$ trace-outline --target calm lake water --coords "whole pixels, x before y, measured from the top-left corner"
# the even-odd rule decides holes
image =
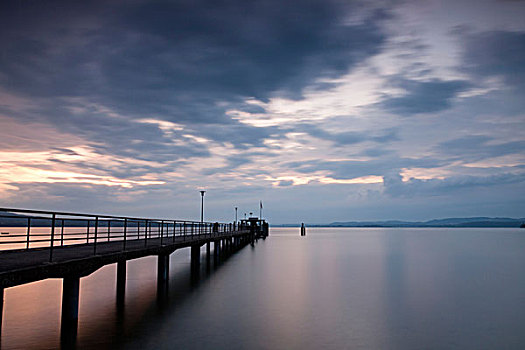
[[[122,314],[117,312],[115,298],[116,265],[109,265],[82,279],[77,343],[79,348],[174,349],[503,349],[525,349],[525,229],[383,229],[309,228],[306,237],[300,237],[298,228],[272,228],[268,239],[259,241],[254,247],[247,246],[217,266],[203,264],[200,273],[191,273],[188,248],[171,255],[169,291],[167,299],[158,299],[156,292],[156,257],[151,257],[129,261],[125,308]],[[2,349],[58,348],[59,343],[61,280],[54,279],[6,289],[1,342]]]

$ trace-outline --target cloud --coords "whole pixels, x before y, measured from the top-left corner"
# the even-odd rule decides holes
[[[42,5],[12,6],[0,18],[4,25],[0,39],[3,44],[3,54],[0,58],[0,73],[5,87],[30,96],[81,96],[94,98],[121,113],[132,115],[153,113],[186,121],[201,121],[220,118],[214,103],[221,100],[235,101],[239,97],[269,98],[276,90],[296,97],[306,84],[318,78],[338,76],[365,58],[378,52],[384,39],[379,23],[386,17],[378,12],[357,23],[345,23],[345,15],[360,8],[336,1],[311,1],[228,2],[219,4],[212,1],[173,1],[114,3],[107,8],[96,2],[91,5],[65,2],[54,11]]]
[[[525,151],[525,141],[520,140],[518,141],[502,142],[492,137],[484,135],[471,135],[439,143],[438,148],[442,153],[450,156],[454,159],[468,162],[514,154],[522,155]]]
[[[488,208],[518,210],[521,196],[524,142],[520,132],[523,122],[522,32],[505,29],[494,30],[483,20],[469,32],[451,35],[450,27],[464,19],[448,8],[464,8],[454,2],[429,12],[425,3],[321,0],[261,1],[139,1],[124,2],[114,1],[0,2],[0,153],[2,165],[0,188],[2,200],[22,206],[56,206],[127,212],[138,215],[165,213],[183,218],[198,213],[198,199],[192,207],[196,188],[207,188],[209,212],[229,218],[232,204],[249,207],[253,197],[273,200],[278,218],[295,216],[297,198],[308,202],[304,212],[319,217],[369,211],[381,216],[407,209],[424,212],[426,196],[447,195],[446,207],[475,198]],[[497,204],[492,198],[504,201],[508,195],[514,205]],[[499,187],[491,181],[508,187],[498,196]],[[478,190],[486,183],[487,193]]]
[[[402,158],[394,154],[386,157],[373,159],[367,158],[360,160],[317,160],[305,162],[292,162],[287,164],[288,167],[293,168],[299,173],[308,174],[320,171],[327,171],[332,178],[341,180],[359,178],[370,176],[383,176],[399,169],[416,167],[421,168],[434,168],[442,166],[447,163],[439,159],[425,158]]]
[[[498,78],[502,79],[506,86],[521,89],[525,88],[525,67],[523,63],[525,60],[525,32],[509,31],[496,30],[498,31],[478,32],[470,32],[462,33],[460,39],[463,43],[463,54],[464,68],[468,72],[475,78],[479,79]]]
[[[470,87],[469,81],[461,80],[454,80],[446,81],[438,79],[423,81],[400,79],[394,79],[392,83],[396,87],[404,91],[401,96],[394,96],[385,98],[379,105],[386,111],[400,115],[410,116],[415,114],[436,113],[450,108],[453,100],[460,92],[464,91]]]
[[[443,196],[453,194],[459,195],[459,194],[474,188],[480,188],[486,191],[493,187],[497,187],[509,184],[523,184],[525,181],[525,174],[521,173],[517,174],[513,173],[505,173],[491,176],[453,176],[443,179],[418,179],[412,178],[406,181],[402,181],[402,176],[398,174],[390,175],[384,177],[385,193],[393,197],[405,196],[409,197],[418,196]]]

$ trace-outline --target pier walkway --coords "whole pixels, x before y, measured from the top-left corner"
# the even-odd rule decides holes
[[[169,276],[169,257],[176,249],[191,247],[191,268],[198,268],[200,264],[202,246],[206,245],[206,258],[209,263],[211,256],[211,246],[213,242],[213,258],[216,262],[223,251],[233,251],[268,235],[268,224],[263,220],[252,218],[236,223],[201,222],[182,220],[172,220],[44,211],[0,208],[0,323],[3,309],[3,296],[5,288],[49,278],[63,278],[61,333],[70,335],[76,333],[78,318],[79,279],[92,273],[101,267],[113,263],[117,263],[117,302],[123,302],[125,292],[126,264],[128,260],[154,255],[158,256],[157,284],[159,292],[166,288]]]

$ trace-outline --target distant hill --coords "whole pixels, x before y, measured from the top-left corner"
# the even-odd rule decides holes
[[[471,217],[469,218],[453,218],[437,219],[426,221],[401,221],[397,220],[379,221],[358,221],[334,222],[327,224],[310,224],[309,227],[510,227],[519,228],[523,222],[525,224],[525,218],[503,218],[497,217],[493,218],[489,217]],[[291,225],[274,225],[272,226],[291,227],[297,227],[296,223]]]

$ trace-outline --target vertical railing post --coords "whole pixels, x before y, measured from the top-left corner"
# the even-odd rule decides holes
[[[96,216],[95,220],[95,224],[94,241],[94,249],[93,254],[96,255],[97,240],[98,230],[98,226],[99,218],[100,217]]]
[[[148,226],[148,220],[145,220],[145,247],[147,246]]]
[[[173,243],[175,242],[176,230],[176,221],[174,221],[173,224]]]
[[[89,239],[90,227],[90,221],[88,218],[87,223],[87,239],[86,243],[89,243]]]
[[[111,224],[111,220],[109,220],[108,222],[107,235],[107,239],[109,243],[110,240],[110,234]]]
[[[160,243],[162,247],[163,244],[163,235],[164,225],[164,221],[161,221],[160,226],[161,224],[160,233]]]
[[[31,223],[31,219],[32,218],[28,217],[27,230],[27,236],[26,249],[29,249],[30,243],[30,231]]]
[[[61,222],[61,236],[60,238],[61,242],[61,246],[63,246],[64,240],[64,219],[62,219]]]
[[[123,247],[124,251],[126,249],[127,229],[127,218],[125,218],[124,223],[124,233],[123,231],[124,238],[124,242]]]
[[[54,236],[55,225],[56,219],[56,215],[54,212],[52,215],[51,238],[50,247],[50,256],[49,260],[51,263],[53,256]]]
[[[138,220],[137,223],[137,239],[140,239],[140,220]]]

